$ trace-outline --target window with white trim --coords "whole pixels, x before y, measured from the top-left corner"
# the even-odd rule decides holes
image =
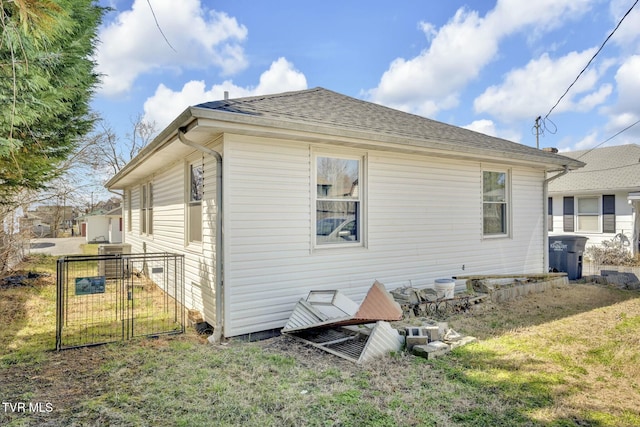
[[[509,234],[509,177],[507,172],[503,171],[483,171],[483,184],[482,188],[483,196],[483,236],[504,236]]]
[[[142,185],[141,188],[141,205],[140,216],[141,214],[140,222],[141,226],[139,231],[143,234],[152,235],[153,233],[153,184],[150,182]]]
[[[187,209],[187,234],[189,243],[198,243],[202,242],[202,202],[204,191],[204,166],[200,163],[189,164],[189,183]]]
[[[315,158],[315,183],[316,187],[315,196],[316,221],[315,226],[315,245],[326,247],[333,245],[362,245],[362,218],[363,212],[362,187],[363,157],[335,156],[318,154]]]
[[[576,197],[576,232],[599,232],[600,230],[599,223],[600,225],[600,211],[599,207],[600,203],[600,198],[597,196],[590,196],[586,197]]]

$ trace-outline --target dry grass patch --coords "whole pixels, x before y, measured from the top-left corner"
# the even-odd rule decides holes
[[[46,350],[52,346],[38,346],[38,323],[46,323],[46,317],[37,318],[44,309],[52,284],[38,288],[0,289],[0,317],[11,319],[0,338],[15,347],[0,346],[0,399],[7,402],[51,402],[52,413],[28,414],[0,412],[0,425],[18,426],[117,425],[192,426],[222,425],[265,426],[514,426],[640,426],[640,376],[639,367],[640,294],[589,285],[560,286],[546,292],[507,303],[476,305],[472,311],[448,319],[450,325],[462,334],[480,337],[480,342],[457,349],[445,357],[427,361],[402,352],[359,366],[284,336],[251,344],[233,340],[225,345],[213,346],[195,333],[56,352]],[[56,333],[50,325],[50,340]]]

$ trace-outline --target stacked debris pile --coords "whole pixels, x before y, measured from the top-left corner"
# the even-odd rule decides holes
[[[421,326],[406,326],[405,331],[406,349],[413,354],[420,357],[431,359],[448,353],[455,348],[477,341],[476,337],[466,336],[462,335],[448,327],[447,322],[438,322],[424,319]]]
[[[476,340],[475,338],[462,336],[448,327],[447,322],[437,322],[424,319],[421,326],[406,327],[399,332],[388,322],[399,322],[405,318],[403,308],[394,295],[388,292],[382,284],[376,281],[372,286],[361,303],[357,304],[338,290],[311,291],[306,298],[299,300],[282,332],[305,343],[335,355],[359,364],[393,352],[398,352],[405,348],[419,356],[431,358],[444,354],[456,347]],[[430,299],[433,295],[428,289],[423,293],[412,288],[405,288],[396,293],[407,300],[402,300],[404,305],[414,306],[423,302],[421,294]],[[437,297],[429,301],[438,301]]]
[[[404,343],[403,337],[388,322],[402,320],[402,310],[382,284],[376,281],[370,289],[361,304],[359,305],[337,290],[323,291],[311,291],[306,299],[299,300],[282,332],[313,346],[356,363],[360,363],[401,349]]]
[[[444,318],[454,313],[467,311],[473,305],[483,301],[486,297],[486,294],[480,293],[471,293],[467,292],[455,295],[453,298],[447,298],[438,294],[434,289],[429,288],[421,289],[407,286],[394,289],[390,292],[396,302],[398,302],[402,308],[404,318],[423,317],[429,317]]]

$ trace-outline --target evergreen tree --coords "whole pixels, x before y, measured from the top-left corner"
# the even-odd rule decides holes
[[[93,120],[89,113],[89,103],[98,79],[92,58],[97,40],[97,30],[105,9],[100,7],[92,0],[0,0],[0,159],[0,203],[8,203],[20,191],[41,189],[59,173],[57,167],[74,149],[80,139],[92,129]]]

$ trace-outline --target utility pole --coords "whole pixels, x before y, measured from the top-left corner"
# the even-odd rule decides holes
[[[534,129],[535,127],[536,141],[536,148],[539,149],[539,139],[541,124],[541,116],[538,116],[535,120]]]

